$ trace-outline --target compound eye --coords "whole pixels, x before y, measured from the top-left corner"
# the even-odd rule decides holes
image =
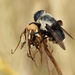
[[[44,12],[44,10],[39,10],[41,11],[37,11],[34,15],[34,21],[37,21],[42,12]]]

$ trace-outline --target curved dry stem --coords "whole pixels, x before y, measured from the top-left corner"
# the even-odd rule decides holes
[[[24,41],[21,46],[21,50],[22,49],[26,42],[27,41]]]
[[[52,75],[50,63],[49,61],[49,57],[46,55],[47,66],[49,75]]]
[[[56,61],[50,52],[47,47],[47,45],[44,41],[44,48],[46,53],[54,65],[58,73],[58,75],[63,75]]]
[[[11,54],[15,54],[14,53],[17,49],[21,41],[22,36],[24,33],[24,32],[20,35],[20,39],[17,46],[16,46],[15,50],[12,50],[11,48]]]

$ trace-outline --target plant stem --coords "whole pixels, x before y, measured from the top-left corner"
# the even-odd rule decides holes
[[[58,73],[58,75],[63,75],[56,61],[50,52],[47,47],[48,47],[46,43],[44,42],[43,41],[44,45],[44,48],[46,53],[54,65]]]
[[[49,57],[46,55],[47,66],[49,75],[52,75],[50,63],[49,61]]]

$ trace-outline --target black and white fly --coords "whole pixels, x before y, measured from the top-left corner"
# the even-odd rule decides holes
[[[37,25],[40,29],[40,31],[38,32],[32,33],[30,34],[35,34],[40,33],[44,34],[43,39],[42,37],[41,43],[45,38],[50,37],[48,38],[52,41],[54,41],[58,44],[59,44],[60,47],[65,50],[65,47],[63,41],[65,39],[65,35],[64,32],[71,38],[74,40],[72,36],[64,29],[62,27],[63,24],[61,20],[58,20],[58,21],[53,18],[50,14],[44,12],[46,11],[42,10],[39,10],[41,11],[37,11],[34,15],[34,21],[36,22],[32,22],[32,23]],[[47,35],[47,37],[44,36]]]

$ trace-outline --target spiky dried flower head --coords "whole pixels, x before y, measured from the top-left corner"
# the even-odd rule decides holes
[[[42,38],[43,34],[39,33],[40,34],[35,34],[31,35],[30,33],[38,32],[39,30],[39,28],[34,24],[28,24],[25,29],[20,36],[20,39],[18,44],[14,51],[12,49],[11,52],[13,54],[15,52],[18,47],[21,41],[21,44],[22,42],[21,49],[22,49],[26,43],[27,51],[27,56],[33,60],[35,60],[35,56],[36,54],[34,56],[32,54],[32,50],[31,49],[33,45],[36,49],[36,53],[38,52],[39,51],[41,55],[41,61],[42,59],[42,43],[39,42],[43,39]],[[24,36],[25,40],[22,39]]]

